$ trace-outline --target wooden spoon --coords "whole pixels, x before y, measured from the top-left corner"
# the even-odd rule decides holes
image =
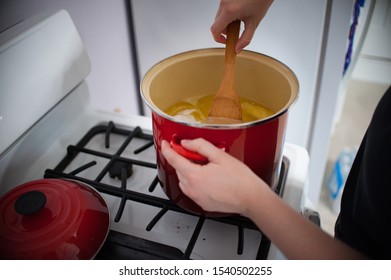
[[[240,21],[238,20],[231,23],[227,26],[227,37],[225,53],[224,69],[224,73],[221,85],[213,100],[206,123],[224,124],[239,123],[242,121],[242,112],[239,98],[235,91],[234,85],[235,75],[235,66],[236,56],[235,47],[238,39],[240,28]]]

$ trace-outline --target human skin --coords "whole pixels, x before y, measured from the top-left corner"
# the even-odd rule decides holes
[[[257,28],[269,9],[273,2],[273,0],[222,0],[220,3],[219,8],[216,14],[215,20],[211,27],[211,31],[215,41],[221,43],[225,44],[225,40],[226,28],[231,21],[240,20],[244,23],[244,30],[238,40],[235,50],[238,54],[250,43]]]
[[[179,180],[179,186],[184,194],[190,198],[206,211],[213,211],[239,214],[247,217],[252,220],[289,259],[357,259],[366,258],[361,253],[332,237],[298,213],[273,192],[270,187],[244,164],[207,141],[201,138],[193,140],[182,140],[181,145],[185,148],[205,156],[209,162],[203,166],[192,162],[178,154],[172,149],[167,141],[162,140],[162,153],[171,166],[175,169]]]

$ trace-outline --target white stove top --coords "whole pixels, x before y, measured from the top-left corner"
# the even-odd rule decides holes
[[[32,180],[43,178],[46,169],[54,169],[65,156],[69,145],[76,145],[91,128],[99,124],[106,124],[112,120],[118,128],[133,129],[139,126],[145,134],[152,135],[150,118],[138,116],[126,116],[93,110],[89,104],[89,97],[87,83],[82,83],[60,103],[25,134],[22,138],[3,154],[0,160],[0,193],[4,193],[13,187]],[[145,230],[149,224],[162,208],[142,204],[138,202],[127,200],[123,214],[118,222],[113,221],[120,206],[122,200],[115,196],[102,194],[108,203],[112,218],[111,229],[116,231],[174,247],[185,253],[189,243],[200,217],[169,210],[156,224],[150,231]],[[244,229],[243,253],[238,255],[238,227],[210,219],[206,219],[189,257],[193,259],[255,259],[263,236],[258,230]],[[304,149],[287,143],[284,149],[284,157],[290,162],[284,188],[283,199],[299,211],[302,211],[308,156]],[[153,168],[134,166],[132,176],[126,180],[127,189],[160,198],[168,199],[158,183],[152,193],[148,189],[156,176],[156,170]],[[81,153],[65,168],[64,172],[68,173],[92,161],[96,160],[97,164],[77,174],[81,178],[94,181],[109,159]],[[84,146],[88,149],[100,151],[109,154],[114,154],[125,140],[125,136],[115,134],[110,136],[110,148],[105,147],[105,134],[100,133]],[[155,151],[153,145],[139,154],[134,155],[133,150],[150,142],[151,140],[136,139],[131,141],[132,145],[124,150],[120,157],[155,163]],[[112,178],[107,174],[99,181],[104,184],[120,187],[122,181]],[[284,257],[272,245],[267,257],[272,258]]]

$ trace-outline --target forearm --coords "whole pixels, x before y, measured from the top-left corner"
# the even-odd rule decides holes
[[[174,152],[166,141],[162,141],[162,151],[164,156],[176,170],[180,183],[179,185],[184,194],[192,199],[205,210],[230,213],[238,213],[248,217],[255,223],[288,258],[293,259],[350,259],[363,258],[363,256],[343,243],[331,237],[295,211],[270,189],[268,185],[240,161],[234,158],[203,139],[182,141],[181,143],[185,148],[207,157],[210,162],[206,165],[199,165],[191,162]]]
[[[257,189],[257,194],[253,194],[249,200],[247,209],[245,213],[262,231],[284,254],[288,259],[351,259],[366,258],[362,254],[336,239],[326,233],[307,219],[306,219],[285,203],[271,190],[262,187]]]

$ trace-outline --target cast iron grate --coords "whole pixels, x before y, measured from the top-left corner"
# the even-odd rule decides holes
[[[54,169],[46,169],[44,178],[64,178],[77,180],[92,186],[100,192],[121,198],[121,202],[115,215],[114,221],[118,222],[121,218],[125,205],[128,200],[150,205],[161,209],[158,213],[150,222],[146,228],[147,232],[153,229],[156,223],[169,211],[174,211],[198,217],[198,221],[184,253],[178,249],[137,237],[128,235],[111,230],[103,247],[96,258],[101,259],[189,259],[205,220],[209,219],[238,227],[238,237],[237,254],[243,254],[244,238],[244,229],[260,230],[248,219],[240,216],[218,217],[207,217],[188,212],[169,200],[157,197],[152,194],[159,182],[157,177],[151,178],[151,182],[145,184],[151,195],[130,190],[126,188],[126,180],[128,176],[127,165],[138,165],[150,168],[157,169],[157,164],[120,156],[133,139],[137,138],[146,140],[145,144],[134,150],[134,154],[139,154],[153,145],[153,136],[145,133],[140,127],[132,128],[119,128],[111,121],[107,124],[100,124],[91,128],[76,145],[68,145],[67,154]],[[96,161],[92,161],[69,172],[63,172],[80,152],[108,159],[108,163],[93,180],[77,175],[84,170],[96,165]],[[118,134],[124,136],[124,141],[114,154],[105,153],[105,151],[94,150],[86,147],[89,141],[98,134],[105,135],[105,147],[110,148],[110,134]],[[110,174],[110,176],[118,176],[121,181],[121,187],[111,185],[101,182],[103,177],[111,171],[114,165],[118,165],[118,163],[122,163],[120,170],[117,175]],[[266,259],[270,245],[269,239],[263,234],[258,248],[257,259]],[[287,164],[283,161],[281,168],[280,178],[275,192],[282,193],[285,177]]]

